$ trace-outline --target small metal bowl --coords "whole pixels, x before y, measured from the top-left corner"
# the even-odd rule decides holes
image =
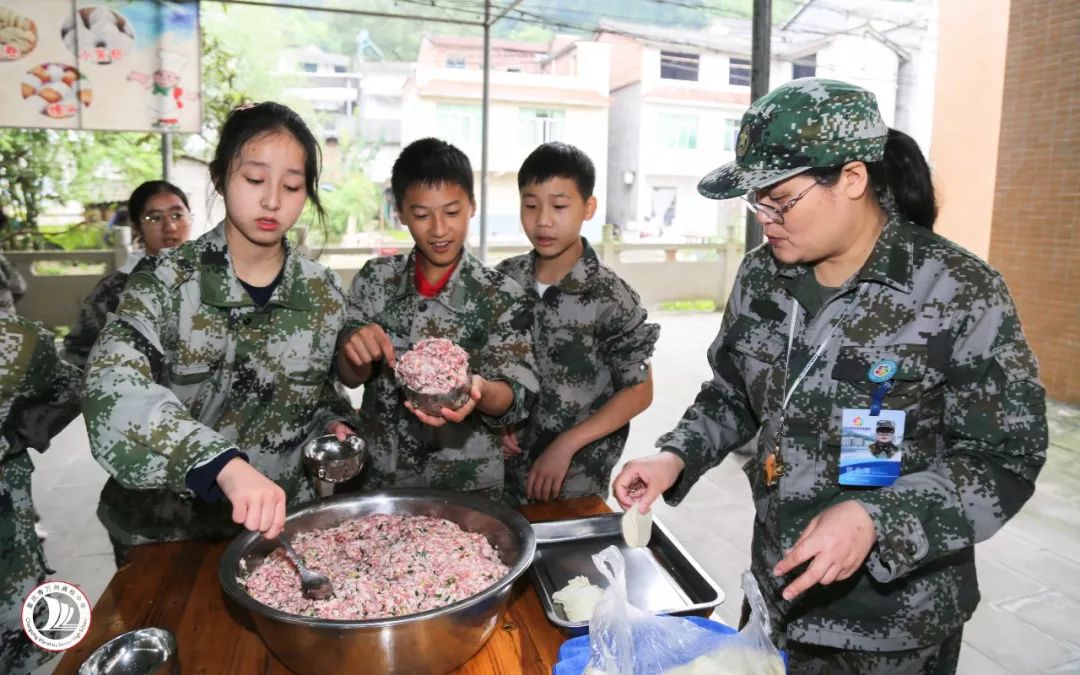
[[[78,675],[179,675],[181,671],[179,661],[177,644],[172,632],[159,628],[144,628],[122,634],[106,643],[93,652],[79,668]]]
[[[349,435],[344,441],[340,441],[336,435],[324,435],[307,442],[302,449],[303,460],[310,473],[320,480],[333,483],[344,482],[359,474],[364,465],[366,457],[365,443],[359,436]]]
[[[417,409],[429,415],[441,417],[441,411],[444,407],[455,410],[465,405],[469,400],[472,387],[472,378],[470,374],[468,383],[445,393],[426,393],[413,390],[402,382],[401,386],[407,399]]]

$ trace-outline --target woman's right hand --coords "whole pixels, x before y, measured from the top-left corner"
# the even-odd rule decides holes
[[[637,503],[639,511],[643,513],[647,512],[655,501],[659,497],[674,484],[685,467],[684,461],[677,455],[671,452],[662,451],[660,453],[628,462],[613,482],[613,493],[620,505],[627,510]]]
[[[385,360],[390,367],[396,367],[396,356],[391,341],[381,326],[377,324],[369,324],[359,328],[342,344],[338,359],[338,368],[344,384],[351,387],[358,386],[370,379],[373,365],[379,361]]]
[[[218,474],[216,481],[233,506],[232,519],[239,524],[243,524],[247,530],[261,532],[268,540],[277,537],[283,530],[286,517],[286,496],[284,490],[253,467],[243,458],[235,457],[226,464]]]

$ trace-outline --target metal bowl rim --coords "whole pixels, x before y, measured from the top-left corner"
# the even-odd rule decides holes
[[[287,517],[286,522],[339,503],[387,498],[422,501],[441,500],[472,508],[502,521],[513,531],[521,535],[522,547],[518,560],[504,576],[479,593],[453,603],[426,611],[381,619],[358,620],[344,619],[327,619],[291,614],[271,607],[252,598],[235,579],[241,552],[262,535],[254,532],[244,532],[236,536],[223,553],[219,562],[219,582],[227,595],[247,610],[279,622],[317,628],[380,628],[415,622],[457,612],[482,602],[508,588],[532,565],[536,549],[536,540],[531,525],[524,516],[505,505],[480,497],[447,491],[424,489],[388,489],[369,493],[342,495],[316,502],[300,509]]]
[[[367,454],[366,442],[359,436],[355,434],[351,434],[347,436],[345,441],[339,440],[335,434],[325,434],[312,438],[305,442],[301,448],[301,454],[303,459],[310,461],[346,461],[355,457],[366,458]],[[315,447],[322,441],[338,443],[339,444],[346,443],[353,444],[359,442],[359,450],[357,453],[344,458],[337,458],[329,460],[320,460],[310,455],[307,451],[309,447]]]
[[[168,649],[162,652],[167,659],[176,659],[178,654],[178,645],[175,635],[167,629],[153,626],[149,626],[124,632],[110,639],[92,651],[80,665],[78,673],[82,673],[84,667],[90,664],[92,660],[104,658],[106,654],[118,644],[130,642],[134,639],[149,636],[165,639]]]

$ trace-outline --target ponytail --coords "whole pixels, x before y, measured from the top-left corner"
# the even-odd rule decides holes
[[[908,134],[889,128],[884,157],[881,161],[867,164],[869,179],[877,190],[879,199],[884,203],[890,195],[900,216],[918,226],[932,230],[938,211],[930,170],[927,162],[916,142]]]
[[[874,188],[881,207],[888,212],[896,209],[900,216],[916,225],[932,231],[938,212],[929,166],[916,142],[904,132],[889,128],[883,159],[876,162],[865,162],[870,183]],[[844,166],[812,168],[806,173],[818,182],[831,187],[839,181]]]

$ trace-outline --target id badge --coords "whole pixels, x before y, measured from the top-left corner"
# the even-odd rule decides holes
[[[903,437],[906,413],[902,411],[882,410],[873,416],[870,409],[844,409],[842,416],[841,451],[839,474],[839,483],[843,485],[869,487],[879,487],[892,485],[900,475]]]

